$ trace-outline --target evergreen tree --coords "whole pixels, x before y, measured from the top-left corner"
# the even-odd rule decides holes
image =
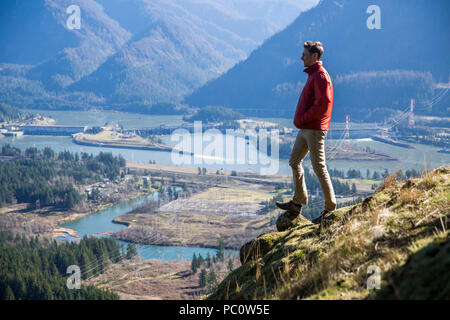
[[[8,285],[6,288],[6,289],[4,293],[3,300],[15,300],[15,296],[10,286]]]
[[[193,273],[196,273],[197,271],[198,265],[198,261],[195,253],[194,252],[191,264],[191,271],[192,269]]]
[[[129,243],[127,249],[126,257],[127,259],[131,259],[135,256],[137,255],[137,249],[135,244],[131,243]]]
[[[111,255],[118,245],[113,239],[91,239],[83,238],[78,244],[72,243],[41,242],[35,238],[28,240],[24,237],[15,237],[0,231],[0,246],[2,250],[0,257],[0,264],[6,268],[0,268],[0,298],[7,299],[27,300],[81,299],[118,299],[117,295],[108,291],[99,289],[93,286],[87,286],[82,285],[80,290],[68,290],[65,277],[67,266],[73,264],[82,265],[82,256],[92,256],[95,262],[98,257]],[[87,265],[82,268],[82,276],[86,275]],[[89,264],[89,268],[93,266]]]
[[[218,242],[218,248],[216,252],[216,259],[219,261],[223,261],[224,259],[225,248],[224,239],[221,237],[219,237]]]
[[[208,282],[208,275],[206,270],[204,269],[202,269],[200,274],[199,281],[199,286],[203,288],[207,286]]]
[[[143,186],[144,188],[148,188],[149,187],[148,180],[149,179],[145,178],[143,180]]]
[[[53,150],[49,147],[45,147],[43,153],[44,157],[49,160],[54,158],[55,154]]]
[[[211,266],[211,257],[209,251],[206,258],[207,266],[209,269]]]
[[[217,278],[215,273],[213,269],[211,268],[208,274],[207,279],[207,283],[211,290],[217,283]]]
[[[372,177],[373,180],[379,180],[380,178],[380,176],[378,172],[376,171],[374,171]]]
[[[198,258],[198,262],[197,266],[199,267],[202,266],[203,262],[204,264],[204,259],[200,253],[199,252]]]
[[[230,272],[233,270],[233,262],[231,258],[230,257],[228,264],[228,268]]]

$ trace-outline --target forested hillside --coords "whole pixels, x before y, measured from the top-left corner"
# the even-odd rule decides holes
[[[137,105],[144,103],[146,109],[154,103],[178,103],[187,94],[207,81],[216,77],[244,58],[265,39],[288,24],[302,11],[316,4],[317,0],[298,1],[248,0],[232,1],[204,0],[200,1],[154,0],[80,0],[75,2],[67,0],[37,0],[33,1],[6,1],[0,5],[0,28],[9,32],[3,32],[0,37],[0,44],[4,50],[0,51],[0,100],[21,107],[49,109],[81,109],[95,107],[123,108],[123,104],[135,109]],[[68,27],[74,13],[68,9],[72,4],[79,7],[79,28]]]
[[[28,113],[20,110],[14,107],[7,104],[3,103],[0,102],[0,122],[4,122],[15,121],[22,119],[23,119],[28,116]]]
[[[372,13],[366,11],[373,2],[366,0],[323,0],[315,7],[303,13],[287,28],[269,39],[246,59],[217,79],[208,83],[186,98],[187,103],[200,106],[219,105],[232,108],[243,113],[261,116],[292,116],[299,96],[307,77],[300,59],[305,41],[309,40],[322,41],[325,50],[323,58],[324,65],[332,77],[335,89],[334,118],[342,122],[347,114],[351,114],[352,119],[382,121],[384,117],[392,115],[397,110],[407,109],[411,98],[416,99],[417,114],[449,115],[447,90],[436,83],[448,83],[450,74],[450,64],[448,34],[448,22],[450,18],[450,2],[443,0],[432,1],[416,0],[411,1],[395,0],[382,0],[375,3],[380,9],[380,29],[369,29],[367,25]],[[434,58],[427,59],[430,53]]]
[[[116,241],[108,238],[97,239],[84,237],[78,244],[72,243],[62,243],[43,241],[36,238],[29,239],[23,236],[15,236],[7,231],[0,231],[0,290],[0,300],[118,300],[120,296],[108,290],[99,289],[92,285],[87,286],[82,284],[80,289],[69,289],[67,285],[67,268],[72,265],[80,266],[81,280],[103,273],[110,263],[118,263],[124,255]]]
[[[0,161],[0,207],[14,201],[21,203],[29,203],[33,207],[39,199],[40,206],[52,205],[65,209],[71,209],[83,200],[83,195],[77,190],[77,186],[90,181],[99,181],[105,178],[113,180],[119,176],[121,167],[125,167],[125,160],[122,156],[116,157],[109,153],[101,153],[96,156],[86,153],[78,154],[67,151],[56,154],[51,148],[47,147],[42,151],[32,147],[28,148],[23,152],[19,149],[6,144],[2,147],[1,156],[12,157],[11,161]]]

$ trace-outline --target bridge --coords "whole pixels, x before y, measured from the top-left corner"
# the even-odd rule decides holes
[[[86,126],[76,126],[54,125],[50,126],[30,125],[13,125],[7,126],[8,132],[22,132],[26,135],[43,135],[66,136],[70,136],[76,133],[84,132],[89,128]],[[157,135],[169,135],[178,129],[183,129],[190,133],[194,133],[195,128],[193,123],[185,123],[178,126],[169,126],[163,125],[152,127],[147,127],[132,129],[125,129],[121,131],[124,133],[135,133],[142,136]],[[352,123],[350,129],[351,138],[367,138],[372,136],[381,131],[385,131],[385,128],[375,123],[363,123],[365,124]],[[327,138],[334,139],[339,139],[345,131],[345,123],[331,123]],[[202,133],[208,130],[213,129],[217,130],[224,134],[226,133],[226,130],[237,130],[238,128],[225,125],[207,124],[202,124],[201,129]],[[291,134],[296,136],[297,130],[293,130]],[[255,131],[259,131],[257,127]]]
[[[75,133],[84,132],[87,128],[87,126],[76,126],[54,125],[47,126],[39,125],[11,125],[6,127],[9,132],[22,132],[26,135],[42,135],[65,136],[70,136]]]
[[[194,133],[194,125],[190,123],[179,126],[169,126],[161,125],[156,127],[152,127],[132,129],[126,129],[122,131],[125,133],[136,133],[143,136],[152,135],[169,135],[178,129],[183,129],[190,133]],[[367,123],[359,124],[353,122],[350,128],[351,138],[368,138],[384,130],[384,128],[375,123]],[[331,123],[327,138],[335,139],[339,138],[345,130],[345,123]],[[235,130],[238,128],[222,125],[218,126],[213,124],[202,124],[201,128],[202,132],[212,129],[218,130],[225,135],[226,130]],[[295,128],[291,134],[296,135],[297,131]]]

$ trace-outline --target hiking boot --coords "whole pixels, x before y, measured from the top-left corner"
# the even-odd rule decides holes
[[[320,215],[316,218],[312,220],[312,223],[316,224],[320,224],[325,217],[325,215],[326,215],[332,211],[324,210],[323,210]]]
[[[300,213],[302,208],[302,204],[298,204],[294,203],[291,199],[291,201],[284,203],[276,202],[277,207],[283,210],[289,211],[291,213],[290,218],[295,219]]]

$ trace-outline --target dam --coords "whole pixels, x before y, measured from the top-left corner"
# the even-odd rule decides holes
[[[12,132],[17,131],[22,131],[26,135],[45,135],[66,136],[70,136],[73,134],[81,132],[85,132],[88,127],[86,126],[77,126],[55,125],[46,126],[38,125],[17,125],[15,126],[7,126],[8,131]]]

